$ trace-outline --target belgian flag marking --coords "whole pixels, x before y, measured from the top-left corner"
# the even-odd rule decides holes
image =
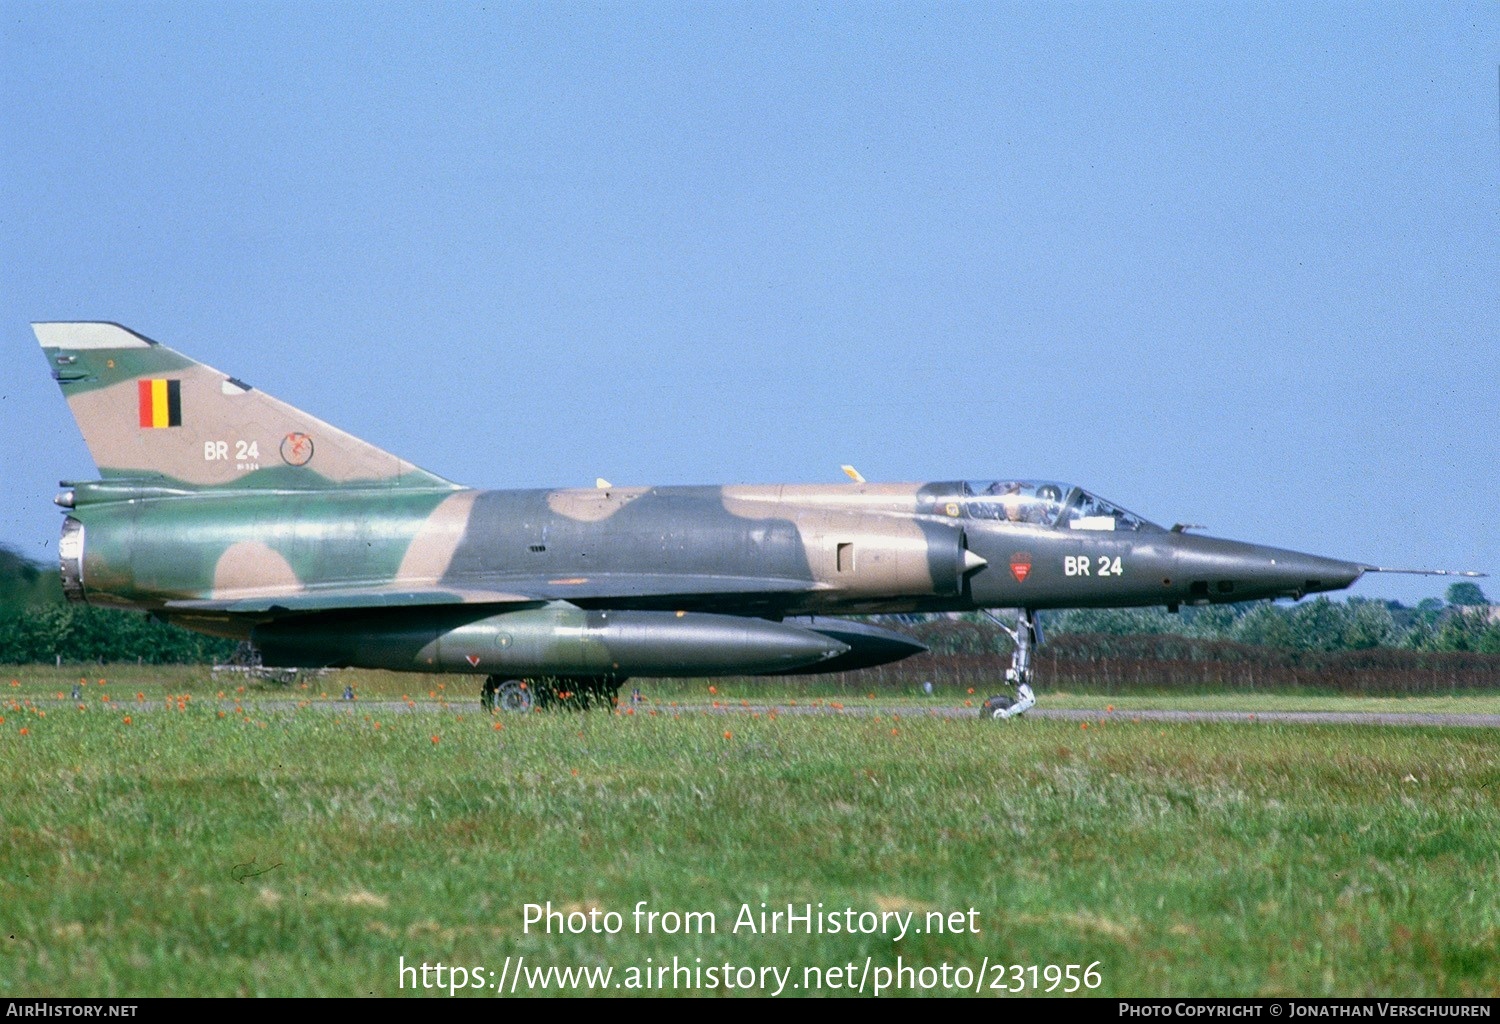
[[[138,381],[139,411],[139,425],[143,428],[158,428],[181,426],[180,379],[143,379]]]

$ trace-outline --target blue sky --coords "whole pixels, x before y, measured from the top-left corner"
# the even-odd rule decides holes
[[[1475,4],[688,4],[0,3],[0,542],[50,561],[58,527],[55,481],[96,475],[27,326],[43,319],[115,319],[457,481],[492,487],[839,480],[843,461],[882,481],[1035,476],[1076,481],[1158,522],[1203,522],[1210,533],[1379,564],[1500,569],[1500,7]],[[1444,580],[1374,576],[1350,593],[1414,601],[1444,593]]]

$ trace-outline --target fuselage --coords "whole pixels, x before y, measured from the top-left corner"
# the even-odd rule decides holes
[[[997,607],[1051,608],[1197,604],[1287,596],[1348,587],[1365,568],[1354,563],[1163,529],[1076,488],[1052,484],[1007,484],[1003,491],[962,482],[943,483],[499,490],[221,491],[95,501],[81,488],[69,519],[83,527],[63,554],[74,553],[76,585],[91,603],[155,610],[197,628],[239,636],[283,608],[315,607],[318,594],[444,592],[461,602],[484,603],[486,594],[569,602],[583,608],[695,610],[764,617],[958,611]]]

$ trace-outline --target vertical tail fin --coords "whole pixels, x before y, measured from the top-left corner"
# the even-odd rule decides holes
[[[224,374],[119,325],[105,322],[33,323],[34,331],[103,478],[150,479],[189,487],[325,489],[380,486],[451,488],[457,486]]]

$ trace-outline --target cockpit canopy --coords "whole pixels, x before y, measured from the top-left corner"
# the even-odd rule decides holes
[[[1063,529],[1098,531],[1160,531],[1160,527],[1083,489],[1064,483],[1045,481],[999,480],[963,483],[961,505],[966,518]]]

